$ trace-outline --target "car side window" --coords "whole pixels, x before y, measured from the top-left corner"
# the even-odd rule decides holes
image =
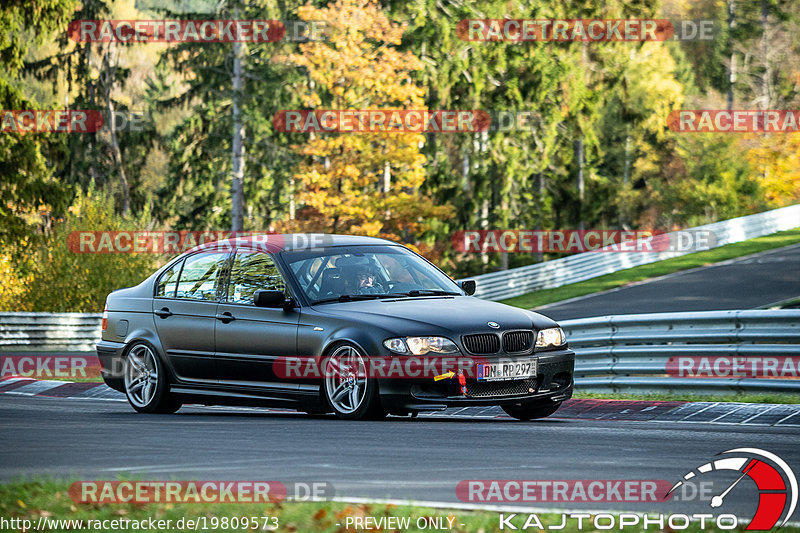
[[[175,297],[178,278],[184,261],[182,260],[176,262],[173,266],[164,272],[159,279],[157,285],[156,297],[171,298]]]
[[[234,257],[227,294],[227,301],[232,303],[245,304],[253,304],[253,296],[256,290],[275,290],[286,291],[286,285],[272,258],[268,254],[261,252],[237,252]]]
[[[217,297],[216,288],[218,279],[224,270],[229,253],[201,253],[188,257],[186,260],[177,285],[176,298],[208,301],[215,301]]]

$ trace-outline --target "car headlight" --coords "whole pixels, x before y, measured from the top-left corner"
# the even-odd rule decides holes
[[[444,337],[430,336],[432,337],[412,337],[387,339],[383,343],[386,348],[393,352],[402,354],[423,355],[429,353],[438,353],[447,354],[460,352],[458,348],[451,340]]]
[[[391,351],[397,353],[405,354],[409,353],[408,347],[406,345],[405,341],[401,338],[396,338],[392,339],[388,339],[383,342],[384,346]]]
[[[566,341],[565,335],[563,331],[559,326],[555,328],[548,328],[540,330],[537,335],[536,344],[536,348],[556,347],[564,345]]]

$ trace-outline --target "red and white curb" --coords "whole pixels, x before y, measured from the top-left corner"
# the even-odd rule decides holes
[[[28,378],[8,378],[0,381],[0,393],[5,394],[28,396],[35,396],[76,399],[93,399],[117,401],[126,401],[125,396],[102,383],[92,382],[70,382],[51,380],[39,380]]]
[[[764,404],[729,402],[703,402],[579,399],[566,400],[561,408],[546,420],[559,419],[642,421],[760,426],[800,427],[800,404]],[[0,379],[0,394],[71,399],[115,401],[126,402],[125,395],[101,383],[91,382],[71,382],[22,378]],[[498,406],[453,408],[443,411],[419,413],[420,418],[510,419]],[[293,410],[238,407],[211,407],[215,409],[277,413],[297,413]]]

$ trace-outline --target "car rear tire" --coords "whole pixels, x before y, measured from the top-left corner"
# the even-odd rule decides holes
[[[360,349],[349,343],[342,343],[337,345],[329,351],[329,355],[324,359],[323,395],[327,404],[338,418],[353,420],[378,419],[386,416],[386,411],[381,407],[377,382],[367,374],[367,356],[362,353]]]
[[[126,396],[132,407],[137,411],[143,413],[174,413],[183,405],[169,393],[169,383],[165,369],[153,346],[145,342],[136,342],[129,349],[125,358],[123,372],[123,383]]]
[[[527,421],[528,420],[544,418],[554,414],[559,408],[562,402],[557,402],[547,401],[547,403],[541,402],[522,404],[503,405],[502,408],[508,415],[519,420]]]

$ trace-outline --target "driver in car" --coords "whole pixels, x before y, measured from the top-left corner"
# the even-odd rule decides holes
[[[356,273],[356,285],[355,290],[356,294],[381,294],[385,292],[377,281],[376,283],[374,273],[370,267],[366,266],[361,266]]]

